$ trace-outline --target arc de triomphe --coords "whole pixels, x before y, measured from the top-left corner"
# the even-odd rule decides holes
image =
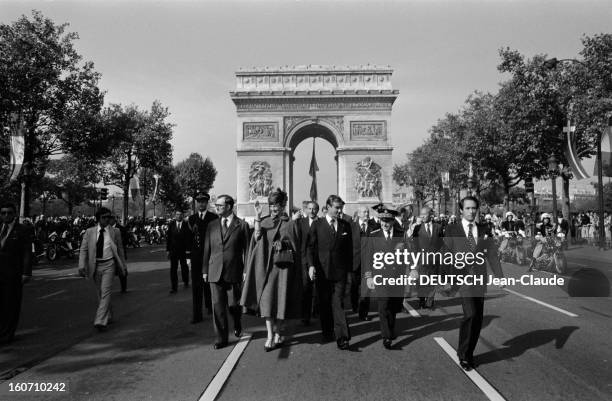
[[[392,172],[391,111],[399,92],[391,87],[392,68],[367,65],[358,67],[308,66],[242,69],[236,73],[236,89],[229,94],[237,109],[237,214],[251,217],[254,213],[252,204],[257,200],[267,204],[267,195],[272,188],[280,187],[289,193],[289,205],[301,206],[302,199],[293,199],[293,153],[300,142],[313,136],[329,141],[336,151],[338,195],[346,201],[345,212],[352,213],[359,204],[390,203],[392,198]],[[319,194],[318,202],[322,205],[329,194]],[[319,177],[330,172],[318,171]],[[309,183],[299,183],[311,188]]]

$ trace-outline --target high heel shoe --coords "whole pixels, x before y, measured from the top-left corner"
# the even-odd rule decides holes
[[[277,347],[282,347],[284,343],[284,337],[277,333],[275,333],[274,340],[274,346]]]
[[[264,348],[266,352],[268,352],[272,351],[275,347],[273,344],[273,340],[272,339],[268,339],[264,345]]]

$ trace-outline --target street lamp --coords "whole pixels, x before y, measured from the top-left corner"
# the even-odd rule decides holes
[[[444,197],[444,208],[443,212],[446,214],[447,197],[447,193],[449,189],[450,183],[450,172],[446,171],[442,171],[441,174],[441,180],[443,189]]]
[[[152,200],[154,208],[154,217],[156,217],[156,198],[158,187],[158,181],[161,176],[157,173],[153,175],[153,177],[155,180],[155,185],[153,197],[153,200]]]
[[[549,172],[551,173],[552,185],[552,205],[553,221],[557,221],[557,206],[556,183],[556,175],[558,168],[558,161],[554,154],[547,160]]]

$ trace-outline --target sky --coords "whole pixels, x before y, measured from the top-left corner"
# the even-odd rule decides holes
[[[58,23],[69,22],[71,31],[80,33],[76,47],[85,60],[91,60],[102,75],[100,85],[106,92],[105,103],[135,104],[147,109],[156,98],[170,109],[172,122],[176,125],[172,142],[175,164],[194,151],[210,157],[219,172],[212,192],[236,194],[236,109],[228,94],[235,85],[234,73],[241,67],[320,64],[327,65],[356,65],[367,64],[390,65],[394,71],[391,84],[400,94],[393,108],[391,140],[394,146],[393,161],[403,163],[406,154],[422,144],[431,126],[446,113],[458,111],[469,94],[476,90],[494,92],[505,77],[497,71],[498,51],[502,46],[516,49],[529,57],[541,52],[560,59],[578,57],[581,36],[611,31],[612,23],[612,1],[374,1],[364,2],[342,1],[198,1],[0,1],[0,22],[8,23],[35,8]],[[297,147],[294,182],[305,185],[295,185],[296,198],[306,197],[310,184],[307,173],[313,144],[310,139]],[[317,159],[321,171],[336,171],[331,144],[317,142]],[[319,173],[319,192],[325,194],[335,192],[335,175]]]

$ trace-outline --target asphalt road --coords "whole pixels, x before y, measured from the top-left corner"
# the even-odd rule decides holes
[[[113,294],[113,310],[116,321],[106,333],[99,333],[91,326],[97,300],[92,284],[76,275],[76,261],[65,261],[36,267],[33,281],[26,285],[20,326],[15,343],[0,349],[0,399],[83,400],[198,400],[206,390],[220,400],[476,400],[497,399],[520,400],[612,400],[612,350],[610,339],[612,327],[612,298],[569,297],[566,285],[543,287],[509,286],[505,289],[491,287],[485,307],[485,322],[475,356],[479,364],[475,375],[467,376],[451,357],[456,347],[461,307],[458,299],[439,298],[435,311],[419,311],[417,317],[404,313],[398,315],[398,337],[392,350],[384,350],[373,302],[370,322],[359,322],[354,314],[347,310],[353,338],[350,351],[339,351],[333,343],[321,344],[318,323],[305,328],[298,322],[290,322],[291,337],[288,345],[268,353],[264,352],[265,331],[261,319],[244,317],[245,336],[240,344],[235,338],[229,348],[213,350],[214,335],[210,316],[201,324],[191,325],[191,290],[180,288],[177,295],[169,295],[169,267],[161,246],[129,251],[128,294],[120,294],[118,279]],[[602,252],[596,254],[587,249],[569,251],[570,274],[583,268],[595,268],[609,277],[612,270],[612,253]],[[16,383],[42,383],[67,383],[67,392],[10,392]],[[505,264],[504,271],[508,277],[519,277],[527,268]],[[535,277],[550,277],[549,273],[535,272]]]

